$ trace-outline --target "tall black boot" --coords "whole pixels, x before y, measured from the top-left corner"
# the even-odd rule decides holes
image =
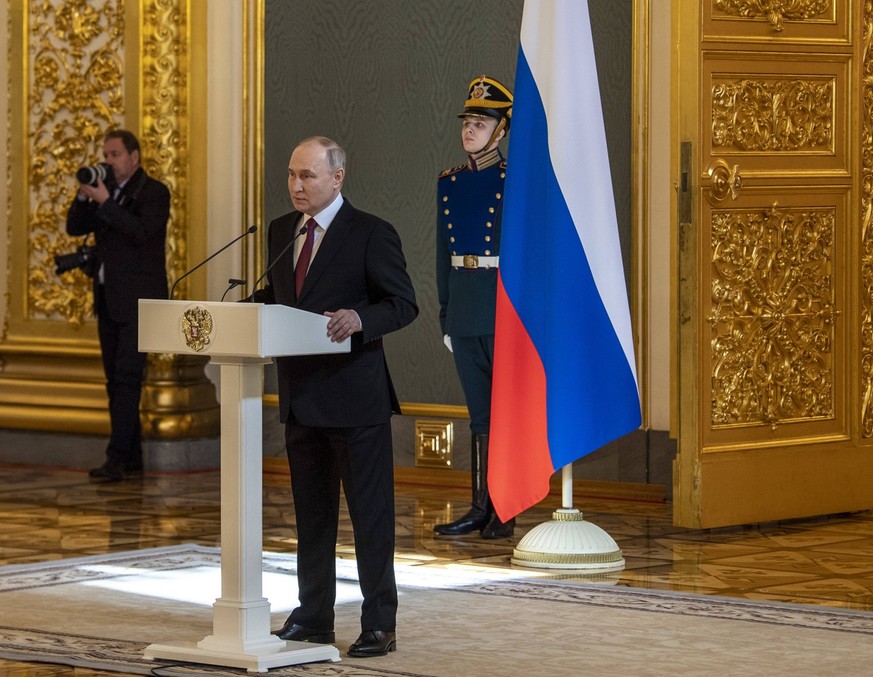
[[[487,477],[487,457],[488,435],[484,434],[473,434],[471,452],[471,471],[472,493],[471,508],[459,519],[447,524],[438,524],[434,526],[434,531],[439,534],[446,535],[465,535],[482,529],[489,521],[488,507],[489,503],[486,481]]]
[[[502,522],[494,510],[489,496],[488,504],[489,510],[489,520],[485,526],[481,529],[480,534],[483,539],[488,540],[502,539],[511,537],[514,533],[515,517],[506,522]]]
[[[502,522],[497,515],[486,486],[486,508],[488,516],[488,520],[480,531],[481,537],[485,540],[493,540],[507,538],[511,537],[514,532],[515,519],[513,518],[506,523]],[[487,436],[483,446],[482,460],[483,474],[487,479],[488,453]]]

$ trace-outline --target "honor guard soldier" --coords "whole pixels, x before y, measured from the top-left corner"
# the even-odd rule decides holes
[[[483,539],[507,538],[514,533],[514,519],[504,524],[497,516],[489,497],[487,477],[497,277],[499,261],[500,227],[506,164],[498,146],[509,130],[512,110],[512,92],[497,80],[483,75],[471,81],[461,120],[461,139],[468,161],[439,174],[437,195],[436,275],[440,308],[440,323],[446,345],[452,351],[471,421],[472,444],[471,453],[472,505],[465,515],[450,523],[435,525],[434,532],[445,535],[462,535],[478,531]]]

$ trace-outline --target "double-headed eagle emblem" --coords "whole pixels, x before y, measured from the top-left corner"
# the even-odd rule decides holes
[[[186,344],[193,350],[198,352],[203,350],[210,342],[210,334],[212,333],[214,324],[212,316],[207,309],[199,306],[195,306],[186,310],[182,317],[182,331],[185,337]]]

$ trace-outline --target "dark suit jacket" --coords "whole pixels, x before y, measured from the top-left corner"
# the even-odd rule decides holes
[[[166,299],[168,294],[165,246],[170,206],[170,192],[164,184],[150,177],[140,167],[128,181],[116,200],[111,198],[99,207],[96,202],[75,200],[67,213],[67,234],[78,236],[94,232],[98,263],[103,263],[105,298],[110,319],[118,323],[133,321],[137,316],[137,303],[139,298],[153,298]],[[96,273],[94,280],[96,295],[98,282]]]
[[[293,246],[269,273],[267,286],[254,294],[254,301],[283,304],[319,314],[344,308],[354,309],[359,315],[363,330],[351,336],[351,353],[277,358],[281,422],[286,422],[291,414],[301,425],[313,427],[359,427],[385,423],[399,406],[384,356],[381,337],[412,322],[418,313],[413,286],[407,272],[399,236],[393,227],[384,220],[356,209],[345,199],[343,204],[327,231],[312,261],[299,298],[294,297]],[[268,264],[288,246],[298,229],[301,213],[294,211],[270,223],[268,238]]]

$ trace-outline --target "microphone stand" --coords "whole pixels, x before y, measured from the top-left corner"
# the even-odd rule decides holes
[[[247,299],[254,304],[254,297],[258,285],[268,274],[276,264],[292,247],[298,238],[308,232],[308,227],[304,224],[291,240],[273,260],[269,265],[261,276],[254,282],[252,294]]]
[[[191,269],[186,272],[179,278],[175,282],[172,287],[168,299],[173,300],[175,289],[180,282],[192,273],[207,263],[219,254],[238,241],[250,234],[254,233],[257,229],[257,225],[252,225],[242,234],[232,240]]]

